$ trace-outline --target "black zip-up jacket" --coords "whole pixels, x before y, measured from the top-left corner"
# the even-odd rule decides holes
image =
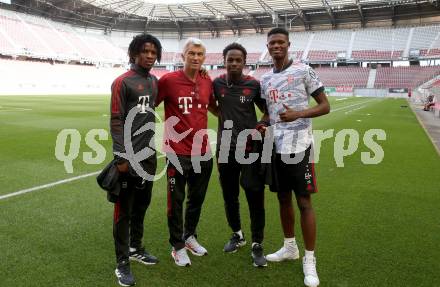
[[[115,154],[117,152],[122,153],[126,153],[126,147],[124,141],[124,125],[131,109],[137,106],[138,110],[133,120],[131,130],[131,141],[134,153],[136,153],[148,146],[152,147],[154,151],[154,128],[155,118],[154,114],[146,110],[146,106],[154,110],[155,102],[158,94],[157,83],[157,79],[154,75],[150,74],[148,70],[137,65],[133,64],[130,70],[113,81],[111,88],[111,110],[110,129],[113,142],[113,152],[119,161],[123,160]],[[151,127],[138,135],[134,135],[139,129],[150,123]],[[148,162],[154,159],[154,165],[156,160],[156,153],[148,158]],[[152,170],[148,169],[150,174]],[[145,164],[143,164],[145,170]]]

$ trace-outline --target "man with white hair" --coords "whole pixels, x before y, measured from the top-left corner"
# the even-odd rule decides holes
[[[207,111],[216,112],[216,103],[212,93],[212,83],[211,78],[200,75],[200,69],[206,57],[206,50],[202,41],[195,38],[189,38],[185,44],[182,55],[184,69],[166,74],[158,82],[159,94],[155,105],[164,102],[166,123],[164,137],[163,148],[167,155],[168,202],[167,212],[170,237],[169,241],[172,246],[171,254],[177,266],[190,266],[191,262],[187,254],[187,250],[197,256],[207,255],[207,250],[198,243],[196,230],[212,170],[213,163],[207,134],[203,132],[207,130]],[[188,191],[184,219],[183,216],[183,204],[186,186],[188,186]],[[173,121],[173,127],[167,124]],[[196,158],[205,160],[195,161]],[[194,168],[197,161],[198,168]]]

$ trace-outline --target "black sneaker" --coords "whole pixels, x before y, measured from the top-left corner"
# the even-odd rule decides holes
[[[256,267],[265,267],[267,266],[267,262],[265,257],[263,253],[263,249],[261,244],[257,243],[253,243],[251,256],[252,256],[253,261],[253,265]]]
[[[240,247],[244,246],[246,243],[244,237],[240,238],[239,234],[238,234],[234,232],[232,235],[231,239],[228,242],[224,247],[224,252],[233,253],[235,253],[238,249]]]
[[[135,280],[130,270],[130,267],[129,262],[125,261],[119,264],[115,270],[115,275],[117,276],[119,285],[122,286],[132,286],[136,284]]]
[[[141,263],[147,265],[153,265],[158,263],[159,261],[156,256],[151,255],[143,248],[136,249],[130,248],[129,257],[130,260],[133,260]]]

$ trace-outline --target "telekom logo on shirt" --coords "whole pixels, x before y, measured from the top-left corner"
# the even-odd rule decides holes
[[[178,97],[179,108],[182,109],[183,109],[183,114],[189,114],[191,113],[187,110],[192,108],[192,97]]]
[[[278,90],[276,89],[271,89],[269,92],[269,98],[271,101],[276,103],[279,97],[278,94]]]
[[[146,108],[149,104],[150,100],[150,96],[148,95],[144,96],[140,96],[138,100],[137,108],[141,109],[140,113],[143,114],[147,113],[146,112]]]
[[[191,113],[190,111],[194,108],[203,109],[207,109],[209,104],[193,103],[193,97],[191,97],[187,96],[189,97],[178,97],[179,109],[183,110],[182,114],[183,114],[187,115]]]
[[[269,100],[272,102],[277,103],[284,100],[289,99],[294,97],[294,93],[290,92],[279,93],[277,89],[271,89],[269,92]]]

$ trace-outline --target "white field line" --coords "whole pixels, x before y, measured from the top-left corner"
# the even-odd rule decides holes
[[[367,106],[362,106],[355,108],[345,112],[345,114],[348,114],[362,109],[366,107]]]
[[[358,103],[354,104],[341,107],[334,109],[331,110],[330,113],[339,111],[345,109],[361,105],[374,101],[378,101],[376,99],[372,99],[372,100],[365,101]]]
[[[100,171],[94,172],[66,179],[46,184],[26,189],[0,196],[0,200],[20,195],[39,190],[47,188],[66,183],[70,182],[89,177],[95,175],[97,175],[101,172]]]
[[[0,112],[13,112],[26,111],[30,111],[33,109],[27,108],[21,108],[5,107],[0,107]],[[2,109],[5,108],[7,109]]]
[[[0,200],[16,196],[43,189],[55,186],[66,183],[75,181],[92,176],[96,175],[100,173],[100,171],[95,171],[97,172],[94,172],[66,179],[34,187],[26,189],[20,190],[19,191],[3,195],[0,195]],[[331,112],[335,112],[341,110],[355,106],[361,105],[375,100],[370,100],[368,101],[364,101],[364,102],[346,106],[345,107],[341,107],[334,110],[331,110]],[[163,154],[158,156],[158,158],[162,158],[166,156]],[[210,143],[211,144],[215,143],[215,141]]]
[[[33,187],[31,188],[20,190],[16,192],[10,193],[4,195],[0,195],[0,200],[20,195],[39,190],[55,186],[66,183],[75,181],[96,175],[97,175],[102,171],[94,171],[96,172],[89,173],[74,177],[42,185]],[[162,158],[166,155],[159,155],[158,158]]]

